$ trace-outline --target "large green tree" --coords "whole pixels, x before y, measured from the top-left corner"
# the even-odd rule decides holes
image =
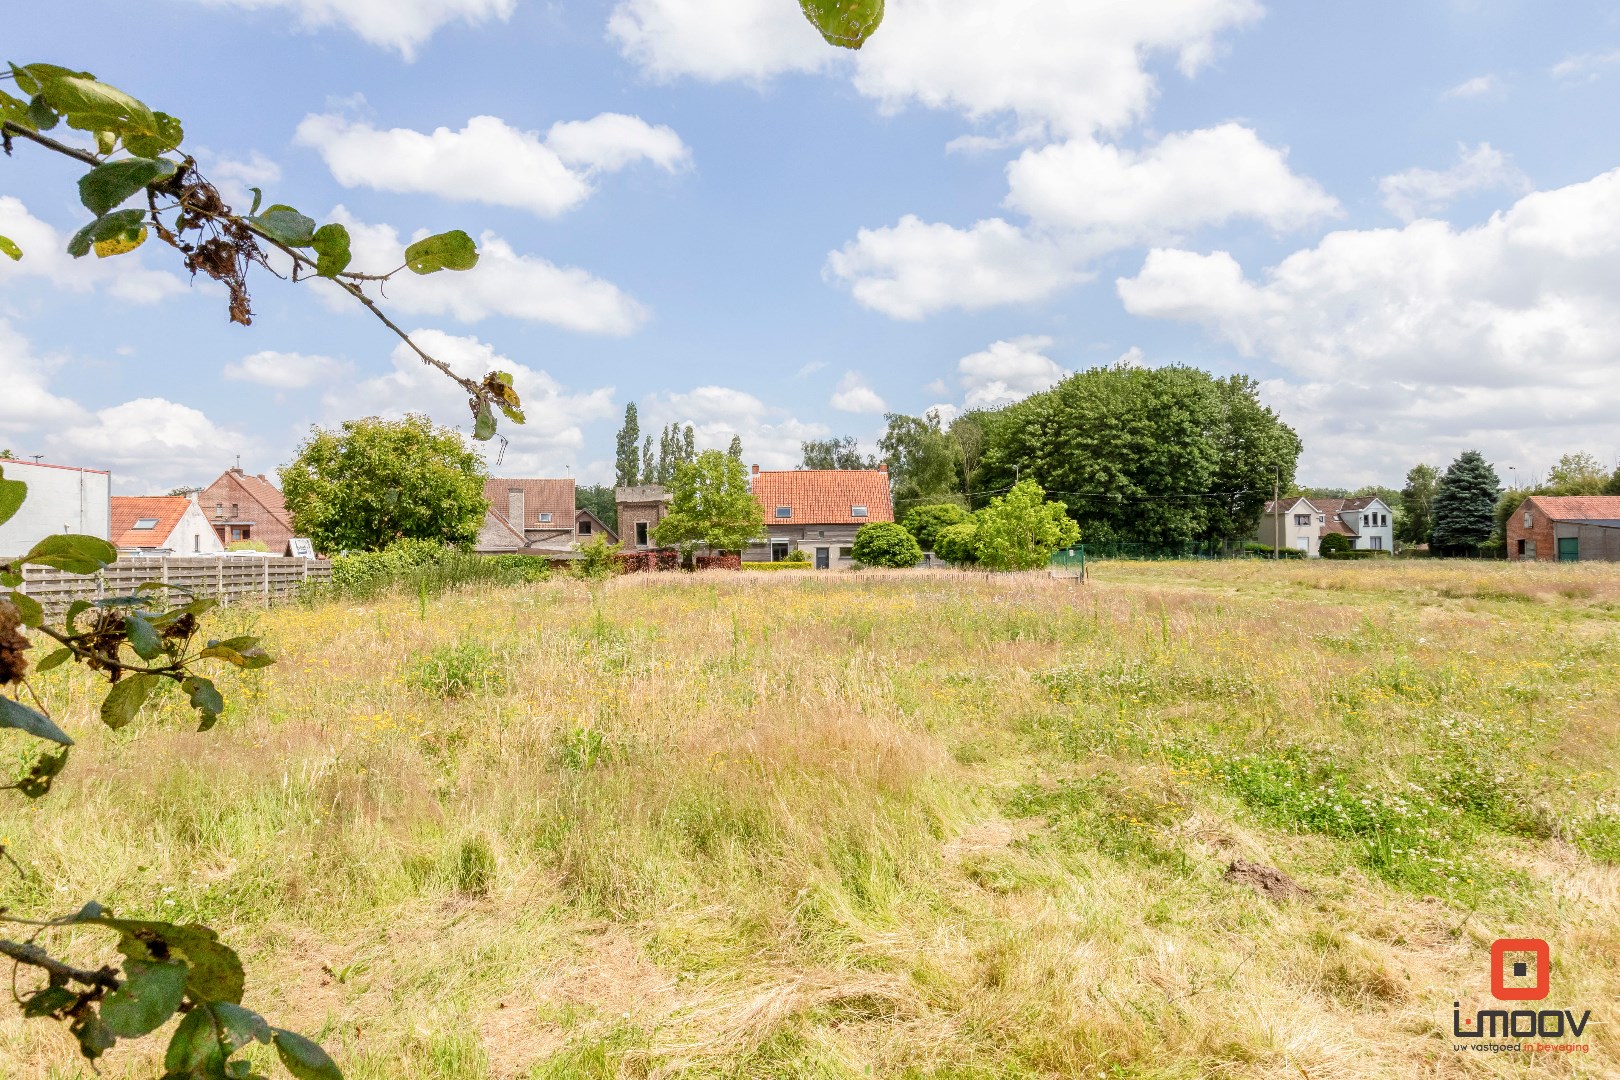
[[[641,472],[640,445],[641,439],[637,407],[633,401],[626,405],[623,423],[616,436],[615,481],[616,486],[636,486],[642,482]]]
[[[852,470],[877,469],[879,462],[875,456],[861,454],[857,438],[851,434],[837,438],[801,442],[802,468],[816,470]]]
[[[954,497],[957,487],[959,453],[956,444],[942,425],[937,411],[931,411],[921,417],[898,414],[886,414],[887,429],[879,442],[879,449],[889,469],[894,503],[900,510],[923,501],[945,501]]]
[[[1598,459],[1591,454],[1582,452],[1562,455],[1557,463],[1550,469],[1544,486],[1546,494],[1560,496],[1585,496],[1600,495],[1604,493],[1611,476]]]
[[[1048,564],[1054,551],[1078,544],[1081,535],[1079,527],[1069,516],[1063,503],[1046,501],[1044,490],[1034,480],[1023,480],[1003,496],[992,499],[989,505],[973,514],[976,527],[975,551],[979,565],[991,570],[1011,571],[1040,569]]]
[[[1290,489],[1301,444],[1298,435],[1258,400],[1258,384],[1246,376],[1217,377],[1179,364],[1154,369],[1117,365],[1076,373],[1053,388],[996,411],[976,414],[986,444],[971,483],[974,490],[1004,490],[1020,479],[1033,479],[1063,502],[1090,542],[1129,540],[1156,543],[1240,539],[1252,535],[1274,484]]]
[[[906,511],[900,524],[916,538],[923,551],[934,551],[939,533],[944,529],[970,520],[971,514],[960,505],[953,503],[919,505]]]
[[[456,545],[471,544],[476,538],[488,505],[482,492],[487,475],[483,458],[452,429],[435,426],[426,416],[410,415],[398,421],[373,417],[343,422],[337,430],[315,428],[290,464],[279,470],[285,501],[298,534],[311,538],[318,550],[331,554],[347,551],[376,551],[399,539],[422,539]]]
[[[1497,473],[1478,451],[1470,450],[1459,455],[1439,480],[1433,502],[1434,526],[1431,535],[1431,545],[1442,553],[1453,554],[1475,551],[1491,538],[1495,526],[1494,515],[1501,489]]]
[[[759,504],[749,490],[748,474],[740,460],[718,450],[707,450],[697,455],[695,460],[678,464],[671,486],[671,500],[669,514],[654,527],[653,538],[660,547],[676,547],[689,557],[699,544],[720,552],[739,551],[764,533],[764,518]]]
[[[1401,496],[1401,506],[1396,518],[1396,539],[1410,544],[1428,544],[1433,530],[1433,503],[1439,480],[1439,471],[1433,466],[1420,463],[1409,469]]]

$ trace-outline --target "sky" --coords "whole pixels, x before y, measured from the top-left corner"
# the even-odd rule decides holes
[[[1304,439],[1299,480],[1318,486],[1400,485],[1408,467],[1479,448],[1506,479],[1532,479],[1568,451],[1620,459],[1620,7],[1594,0],[1368,0],[1348,5],[1250,0],[890,0],[885,24],[859,53],[827,47],[790,0],[60,0],[9,26],[4,59],[82,68],[181,119],[202,171],[245,209],[248,187],[353,233],[356,270],[390,270],[413,236],[460,227],[481,241],[475,270],[391,281],[379,303],[428,350],[465,374],[512,371],[530,419],[489,450],[493,473],[612,482],[614,437],[627,402],[637,403],[643,431],[690,422],[703,448],[742,438],[746,459],[771,469],[797,465],[801,440],[852,434],[872,449],[886,413],[1001,405],[1099,364],[1184,364],[1257,378],[1262,396]],[[230,325],[219,287],[189,280],[171,250],[155,242],[122,258],[70,260],[62,246],[84,220],[74,163],[22,143],[0,165],[0,231],[26,250],[22,262],[0,259],[0,446],[56,463],[110,469],[120,495],[205,484],[230,464],[273,475],[312,429],[353,417],[421,412],[470,432],[465,396],[328,285],[256,276],[253,326]]]

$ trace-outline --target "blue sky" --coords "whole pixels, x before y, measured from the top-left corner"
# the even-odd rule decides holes
[[[515,370],[533,419],[512,438],[497,472],[611,481],[612,438],[627,400],[639,403],[645,431],[671,420],[697,424],[700,443],[723,446],[738,432],[750,461],[790,467],[803,437],[879,434],[883,412],[1001,403],[1096,363],[1183,363],[1252,374],[1306,443],[1301,479],[1320,484],[1398,483],[1409,465],[1476,447],[1524,477],[1579,449],[1614,464],[1620,445],[1620,111],[1620,11],[1611,4],[1444,0],[1287,5],[1249,0],[890,0],[888,22],[860,55],[823,46],[790,0],[156,0],[143,6],[64,0],[10,31],[6,59],[82,66],[186,121],[188,147],[227,192],[253,185],[317,218],[350,224],[363,268],[382,267],[418,229],[462,228],[485,241],[477,270],[389,285],[389,310],[452,364]],[[76,201],[77,166],[22,145],[0,165],[0,227],[29,253],[0,267],[0,444],[53,461],[113,469],[123,494],[205,482],[239,455],[252,472],[283,464],[311,424],[412,409],[466,427],[461,395],[405,356],[381,326],[313,286],[258,277],[252,328],[229,325],[218,290],[188,284],[159,244],[118,260],[70,262],[58,246],[87,216]]]

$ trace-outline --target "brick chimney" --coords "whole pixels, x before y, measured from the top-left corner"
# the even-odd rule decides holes
[[[751,467],[751,476],[758,476],[760,472],[760,466],[757,464],[753,464]]]
[[[878,464],[878,471],[885,474],[888,472],[888,468],[886,462]]]

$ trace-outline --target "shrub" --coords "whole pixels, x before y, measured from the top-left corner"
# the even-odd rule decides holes
[[[740,569],[745,571],[764,572],[789,571],[802,571],[811,569],[811,564],[782,561],[780,562],[740,562]]]
[[[932,551],[938,554],[937,547],[939,533],[948,528],[969,521],[971,517],[970,513],[960,505],[949,503],[943,503],[916,507],[906,514],[902,523],[903,527],[913,535],[923,551]]]
[[[730,554],[709,555],[695,556],[694,561],[694,568],[698,570],[740,570],[742,563],[740,554],[732,553]]]
[[[1353,543],[1349,537],[1339,533],[1329,533],[1321,537],[1318,547],[1319,553],[1325,557],[1338,552],[1348,552],[1353,550]]]
[[[809,552],[803,548],[795,547],[790,549],[782,561],[797,564],[808,564],[812,561]]]
[[[962,523],[944,528],[937,534],[934,553],[949,563],[959,566],[973,565],[978,561],[977,548],[977,524],[971,519]]]
[[[1256,541],[1246,541],[1243,548],[1249,555],[1265,558],[1273,557],[1274,549],[1269,545]],[[1306,557],[1305,553],[1297,549],[1289,547],[1282,547],[1275,550],[1276,557],[1283,559],[1302,559]]]
[[[1384,558],[1393,557],[1390,551],[1364,549],[1360,550],[1335,551],[1322,556],[1327,559],[1350,560]]]
[[[507,678],[504,667],[489,646],[475,642],[464,642],[451,646],[441,647],[420,658],[410,673],[409,682],[419,689],[439,697],[448,698],[459,697],[478,692],[497,693],[506,690]]]
[[[855,560],[865,566],[896,568],[913,567],[921,561],[922,552],[915,538],[905,529],[894,523],[880,522],[865,524],[858,529],[854,540],[852,553]]]
[[[573,564],[573,570],[580,577],[589,580],[600,580],[613,576],[617,571],[617,561],[615,557],[620,553],[621,545],[608,543],[605,537],[597,537],[594,541],[578,547],[581,558]]]
[[[252,551],[269,553],[267,545],[262,540],[240,540],[229,543],[226,547],[226,551]]]
[[[680,568],[680,553],[670,549],[645,550],[647,551],[619,552],[613,558],[619,573],[626,573],[661,571],[672,571]]]
[[[1054,551],[1073,546],[1080,541],[1080,531],[1062,503],[1045,501],[1045,491],[1034,480],[1025,480],[1015,485],[1006,495],[995,498],[976,514],[977,530],[975,549],[979,562],[987,569],[1002,571],[1036,570],[1047,566]]]
[[[299,594],[306,600],[338,599],[367,600],[395,590],[429,596],[471,584],[513,585],[546,579],[551,573],[550,563],[545,557],[512,553],[487,557],[425,540],[399,540],[381,551],[340,555],[334,559],[330,582],[307,584]]]

